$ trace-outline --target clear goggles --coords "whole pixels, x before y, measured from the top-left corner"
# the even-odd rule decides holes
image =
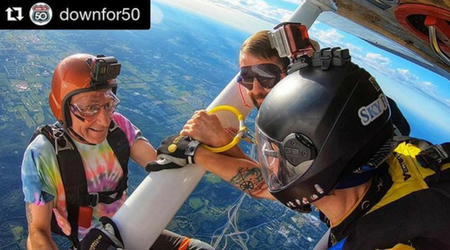
[[[109,90],[105,92],[100,92],[89,100],[90,104],[79,104],[75,103],[70,105],[72,113],[76,114],[78,112],[83,119],[91,120],[97,117],[101,110],[103,108],[110,117],[115,111],[120,102],[117,96],[110,90]]]
[[[310,156],[304,157],[304,152],[299,145],[294,144],[300,144],[293,133],[284,139],[283,143],[272,139],[262,132],[256,124],[255,130],[257,145],[257,150],[259,163],[262,168],[262,173],[270,191],[278,191],[283,189],[288,186],[302,176],[311,166],[314,160]]]

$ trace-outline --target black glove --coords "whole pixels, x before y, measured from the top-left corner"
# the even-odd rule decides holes
[[[90,230],[80,243],[78,249],[81,250],[111,250],[115,249],[119,250],[124,248],[122,239],[118,229],[114,222],[108,217],[102,217],[99,219],[102,224],[101,228],[94,228]]]
[[[159,171],[163,169],[169,169],[180,168],[188,164],[194,164],[194,155],[196,150],[200,144],[200,142],[192,139],[187,136],[181,136],[177,134],[168,137],[161,142],[161,145],[157,149],[157,160],[153,162],[148,163],[146,167],[146,171],[150,172],[155,171]]]

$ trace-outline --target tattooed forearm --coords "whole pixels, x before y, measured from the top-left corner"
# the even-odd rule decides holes
[[[256,196],[260,193],[267,189],[266,184],[262,176],[261,169],[257,168],[239,167],[238,172],[235,176],[231,178],[229,182],[236,187],[247,193],[252,196]]]
[[[32,222],[32,220],[31,207],[32,203],[26,203],[26,215],[28,224],[29,226]]]

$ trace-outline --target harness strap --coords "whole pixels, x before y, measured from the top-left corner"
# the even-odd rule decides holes
[[[130,154],[130,149],[126,135],[115,122],[111,122],[107,139],[108,142],[119,162],[123,171],[123,175],[115,190],[89,194],[87,188],[87,181],[83,163],[81,157],[72,140],[64,132],[58,124],[39,126],[31,138],[30,143],[39,134],[43,134],[52,144],[56,150],[57,159],[66,196],[66,204],[71,231],[71,235],[65,235],[59,227],[53,213],[52,219],[52,231],[58,234],[67,236],[75,247],[79,244],[78,235],[78,223],[80,207],[84,207],[89,206],[94,207],[99,203],[104,203],[109,204],[120,199],[127,188],[128,180],[128,162]]]
[[[430,168],[436,172],[436,173],[440,172],[441,166],[442,165],[450,162],[450,143],[444,143],[442,144],[434,145],[427,148],[423,150],[416,156],[416,160],[418,161],[421,166]]]
[[[115,190],[109,191],[105,191],[96,193],[82,194],[83,193],[66,195],[66,202],[69,203],[79,204],[81,206],[90,206],[94,207],[99,203],[110,204],[114,202],[122,197],[122,191],[127,190],[122,187],[122,182],[121,180],[118,186]]]
[[[123,176],[118,184],[116,188],[117,195],[114,197],[114,201],[120,199],[125,191],[127,190],[128,186],[128,163],[130,156],[130,146],[126,135],[124,131],[113,121],[110,126],[110,130],[107,137],[107,140],[112,149],[122,168]],[[108,196],[103,198],[103,195],[99,195],[100,202],[109,204],[108,200],[112,194],[107,194],[109,192],[103,192]]]
[[[393,140],[398,142],[398,144],[405,142],[413,144],[420,148],[421,150],[422,151],[429,147],[433,145],[432,143],[426,140],[412,137],[405,135],[402,135],[398,136],[394,136]]]
[[[416,155],[416,159],[422,167],[431,169],[436,173],[431,177],[426,178],[432,182],[436,182],[441,179],[441,174],[442,166],[447,163],[450,163],[450,143],[448,142],[442,144],[438,144],[434,145],[428,141],[407,136],[397,136],[393,138],[399,142],[407,142],[416,145],[421,151]]]
[[[61,176],[65,192],[69,196],[75,194],[80,194],[87,193],[87,183],[81,157],[72,140],[63,134],[59,135],[53,132],[57,130],[57,125],[45,125],[41,130],[45,136],[52,136],[48,138],[52,143],[56,150],[58,164],[61,174]],[[66,204],[68,216],[68,220],[71,228],[71,234],[67,236],[76,247],[79,243],[78,236],[78,228],[79,206],[77,203],[72,203],[67,199]],[[62,230],[56,230],[57,234]]]

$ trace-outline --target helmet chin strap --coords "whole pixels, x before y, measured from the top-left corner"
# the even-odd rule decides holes
[[[73,135],[79,140],[84,143],[90,145],[96,145],[94,144],[89,142],[80,135],[73,129],[72,129],[71,125],[70,127],[68,126],[67,128],[69,132]],[[84,118],[76,114],[74,114],[75,117],[80,120],[84,122],[85,120]]]
[[[74,135],[77,139],[86,144],[91,145],[96,145],[85,140],[82,136],[77,133],[70,127],[68,127],[68,129],[70,133],[70,134]]]
[[[82,121],[83,122],[85,122],[85,118],[84,118],[80,116],[75,113],[73,113],[75,117]]]

